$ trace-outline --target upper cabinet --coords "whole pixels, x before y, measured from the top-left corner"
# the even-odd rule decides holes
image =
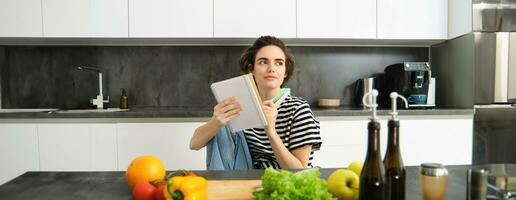
[[[472,0],[450,0],[449,2],[448,15],[449,13],[448,20],[448,34],[449,32],[448,38],[453,38],[472,32]]]
[[[251,0],[214,0],[214,37],[252,38],[258,37],[264,35],[273,35],[282,38],[296,38],[296,0],[283,0],[279,1],[273,0],[263,0],[259,1]]]
[[[372,39],[376,38],[376,0],[362,0],[358,1],[354,0],[297,0],[297,34],[298,38],[367,38]]]
[[[448,0],[379,0],[377,3],[377,27],[378,39],[448,39],[448,22],[447,18],[448,14]]]
[[[308,41],[315,43],[329,41],[358,44],[385,44],[385,42],[411,42],[425,45],[461,35],[471,30],[471,23],[462,23],[471,17],[471,0],[283,0],[279,1],[271,0],[192,0],[186,1],[176,0],[8,0],[0,0],[0,38],[21,37],[92,38],[165,38],[180,39],[174,41],[196,41],[194,40],[180,40],[187,38],[213,38],[217,39],[238,38],[254,38],[264,35],[273,35],[280,38],[299,38],[308,40],[290,40],[301,45]],[[316,39],[337,39],[335,40],[309,40]],[[210,43],[210,40],[198,40]],[[131,40],[138,42],[147,40]],[[219,40],[230,42],[234,40]]]
[[[111,0],[107,1],[103,0],[42,0],[43,26],[43,35],[46,37],[128,37],[128,0]]]
[[[213,0],[191,0],[187,1],[175,0],[129,0],[129,37],[213,37]]]
[[[41,0],[0,0],[0,37],[42,37]]]

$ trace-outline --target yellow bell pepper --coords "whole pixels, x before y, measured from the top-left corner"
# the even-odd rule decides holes
[[[207,200],[208,198],[207,187],[208,189],[208,184],[207,180],[202,177],[198,176],[175,176],[168,180],[166,190],[164,190],[164,195],[167,200]]]

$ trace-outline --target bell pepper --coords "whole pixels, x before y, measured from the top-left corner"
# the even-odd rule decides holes
[[[207,187],[208,189],[208,184],[207,180],[202,177],[198,176],[175,176],[168,180],[166,190],[164,190],[164,195],[167,200],[207,200],[208,198]]]

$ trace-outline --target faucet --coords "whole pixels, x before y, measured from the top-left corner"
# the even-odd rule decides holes
[[[97,99],[90,99],[90,103],[91,103],[96,106],[97,106],[97,109],[102,109],[104,103],[109,103],[109,96],[107,96],[107,100],[104,100],[102,86],[102,73],[99,68],[83,66],[80,66],[76,68],[79,70],[88,70],[93,71],[98,73],[99,77],[99,93],[96,98]]]

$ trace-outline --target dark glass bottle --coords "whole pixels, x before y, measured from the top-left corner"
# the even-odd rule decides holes
[[[122,109],[128,109],[128,98],[126,92],[126,90],[124,89],[122,89],[122,95],[120,97],[120,104],[119,108]]]
[[[406,173],[400,151],[399,142],[399,127],[400,125],[398,120],[388,120],[388,143],[386,152],[384,160],[384,164],[386,172],[386,177],[389,182],[390,188],[390,199],[395,200],[405,200],[405,181]]]
[[[380,124],[375,120],[371,120],[368,124],[368,144],[366,158],[361,174],[360,178],[359,197],[360,200],[385,200],[389,199],[388,191],[388,183],[386,179],[385,173],[385,169],[381,159],[380,144]]]

